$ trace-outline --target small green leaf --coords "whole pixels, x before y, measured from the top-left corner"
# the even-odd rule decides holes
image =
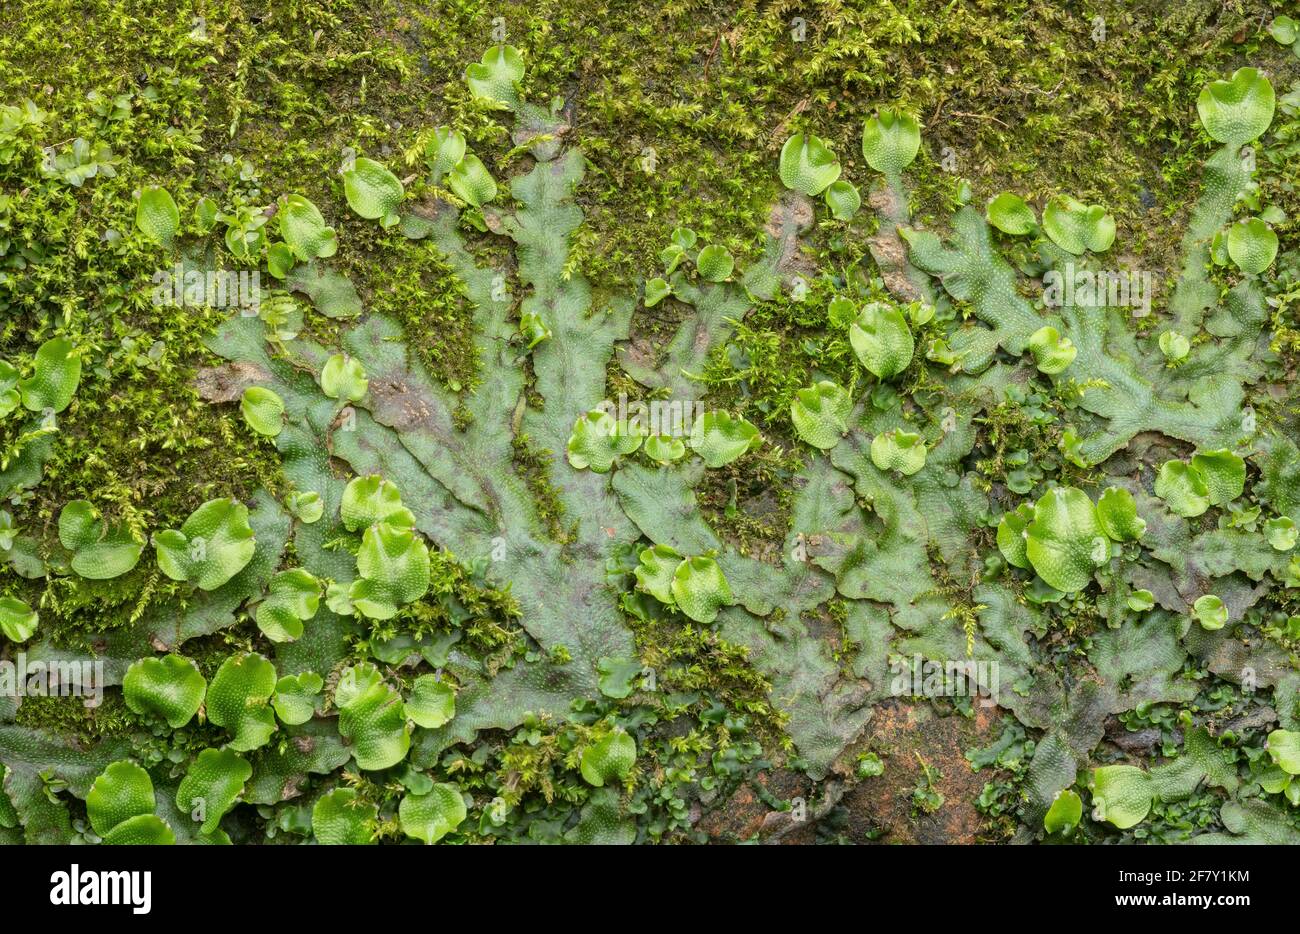
[[[1094,808],[1092,818],[1098,821],[1107,821],[1121,830],[1131,828],[1145,819],[1151,808],[1154,793],[1150,775],[1142,769],[1128,765],[1112,765],[1098,768],[1093,771],[1089,783]]]
[[[1077,347],[1067,338],[1061,336],[1055,327],[1047,325],[1032,333],[1027,342],[1027,346],[1034,358],[1038,369],[1046,375],[1058,375],[1072,364],[1078,353]]]
[[[280,677],[271,703],[279,720],[288,725],[300,725],[311,720],[315,712],[316,700],[323,687],[323,678],[314,672],[308,671],[297,675]]]
[[[1070,196],[1053,196],[1048,202],[1043,214],[1043,229],[1050,239],[1067,252],[1077,255],[1090,251],[1099,253],[1107,250],[1113,242],[1116,231],[1116,220],[1100,205],[1086,205]]]
[[[862,136],[862,151],[865,159],[872,168],[887,175],[897,175],[914,160],[920,145],[920,126],[917,120],[909,114],[889,108],[881,108],[877,115],[868,118],[865,123]]]
[[[821,193],[839,178],[842,169],[834,154],[822,139],[812,134],[796,133],[783,146],[780,157],[779,174],[783,184],[790,189],[811,197]]]
[[[0,597],[0,629],[11,642],[18,643],[24,642],[34,634],[37,628],[39,619],[38,613],[23,601],[11,596]]]
[[[888,379],[906,369],[914,354],[915,342],[902,311],[898,307],[878,302],[870,302],[865,306],[849,329],[850,342],[855,354],[864,367],[880,379]]]
[[[72,555],[70,566],[81,577],[94,580],[110,579],[126,573],[136,566],[145,543],[136,537],[124,523],[106,524],[91,503],[85,500],[74,500],[65,505],[60,514],[59,523],[59,541]]]
[[[1201,92],[1197,104],[1200,120],[1210,137],[1219,142],[1241,146],[1254,140],[1267,130],[1272,121],[1275,108],[1275,94],[1270,82],[1253,68],[1244,67],[1237,70],[1229,80],[1210,81]]]
[[[832,183],[824,192],[824,199],[833,217],[837,220],[847,221],[856,216],[861,206],[861,197],[856,187],[847,181],[841,179]]]
[[[132,846],[155,845],[174,845],[176,841],[173,830],[159,817],[153,814],[145,814],[129,818],[118,825],[104,835],[103,843],[107,845],[127,845]]]
[[[232,749],[217,749],[209,748],[201,751],[191,764],[177,791],[176,798],[177,806],[194,817],[201,817],[200,833],[211,834],[217,829],[223,816],[229,812],[242,794],[246,783],[252,776],[252,766]]]
[[[1155,492],[1175,514],[1187,518],[1198,516],[1204,513],[1210,506],[1209,490],[1203,475],[1186,462],[1180,461],[1168,461],[1162,465],[1155,482]]]
[[[432,175],[431,181],[435,185],[463,159],[466,153],[467,143],[463,134],[447,126],[438,126],[425,144],[425,159]]]
[[[1222,505],[1235,499],[1243,493],[1246,476],[1245,462],[1241,457],[1226,449],[1213,451],[1199,452],[1192,457],[1190,467],[1204,480],[1210,505]]]
[[[405,703],[405,711],[407,718],[424,728],[438,728],[451,721],[455,714],[456,690],[452,685],[434,675],[422,675],[414,681],[412,692]]]
[[[527,346],[530,351],[538,344],[545,340],[551,339],[553,335],[551,329],[547,327],[539,314],[535,312],[529,311],[521,314],[519,329],[520,333],[528,342]]]
[[[354,788],[336,788],[317,799],[312,811],[312,834],[320,845],[365,845],[371,842],[379,810],[375,804],[361,800]]]
[[[1257,217],[1252,217],[1232,224],[1228,230],[1227,241],[1228,254],[1236,266],[1247,275],[1257,275],[1268,269],[1273,263],[1278,251],[1279,241],[1277,235],[1265,221]]]
[[[638,658],[619,658],[604,656],[599,659],[596,666],[600,676],[598,684],[601,693],[608,697],[616,699],[624,699],[631,695],[635,678],[641,673],[643,666]]]
[[[791,417],[796,432],[801,439],[819,449],[828,450],[836,446],[848,428],[848,418],[852,409],[852,400],[848,392],[831,381],[821,381],[813,386],[797,391],[791,406]]]
[[[161,187],[149,186],[143,189],[137,202],[135,222],[137,227],[149,240],[166,248],[171,248],[180,226],[180,215],[176,204],[170,193]]]
[[[281,235],[295,257],[303,262],[334,256],[337,250],[337,240],[334,228],[327,226],[318,208],[309,199],[297,194],[287,196],[277,216]]]
[[[1268,737],[1266,746],[1273,761],[1289,775],[1300,775],[1300,732],[1280,729],[1271,732]]]
[[[660,276],[646,281],[644,293],[644,307],[649,308],[654,307],[664,298],[671,294],[671,287],[667,281]]]
[[[283,429],[284,419],[284,402],[278,394],[268,388],[257,386],[249,386],[244,390],[241,400],[241,410],[246,423],[259,434],[275,438]]]
[[[369,771],[386,769],[403,760],[410,748],[410,728],[407,722],[406,709],[399,693],[381,680],[373,666],[363,665],[346,670],[341,677],[335,700],[339,708],[339,734],[351,743],[353,755],[359,768]]]
[[[728,278],[734,270],[734,257],[724,246],[714,244],[701,249],[696,258],[696,267],[701,277],[710,282],[721,282]]]
[[[225,728],[233,737],[228,747],[238,752],[252,751],[266,744],[276,729],[275,716],[268,702],[275,692],[277,681],[275,669],[271,662],[259,653],[233,654],[223,662],[209,685],[206,702],[208,720],[216,726]]]
[[[314,491],[294,491],[289,494],[286,500],[286,507],[294,517],[305,524],[312,524],[318,521],[323,516],[324,508],[324,502],[318,493]]]
[[[1161,334],[1158,340],[1158,344],[1161,351],[1170,362],[1177,362],[1186,358],[1190,351],[1190,341],[1182,334],[1172,329]]]
[[[176,581],[187,581],[203,590],[213,590],[223,585],[247,565],[252,558],[256,548],[252,529],[249,524],[247,507],[230,499],[207,501],[189,517],[179,530],[166,530],[153,534],[153,540],[159,566],[167,576]]]
[[[343,173],[345,196],[350,207],[360,217],[371,220],[381,220],[384,227],[394,226],[400,220],[397,212],[404,197],[404,189],[400,180],[381,164],[366,158],[357,158],[353,168]]]
[[[273,642],[289,642],[301,637],[304,630],[303,623],[315,616],[319,605],[321,587],[319,581],[302,567],[278,572],[270,583],[267,596],[258,606],[255,619],[259,629]]]
[[[1097,519],[1106,535],[1114,541],[1137,541],[1145,534],[1146,523],[1137,513],[1136,502],[1129,491],[1119,487],[1109,487],[1101,494],[1096,505]]]
[[[1016,510],[1005,512],[997,528],[996,538],[999,550],[1010,565],[1028,570],[1033,568],[1027,556],[1026,528],[1034,520],[1035,511],[1032,503],[1022,503]]]
[[[1064,789],[1056,794],[1053,803],[1044,817],[1044,829],[1050,834],[1070,835],[1077,826],[1082,816],[1082,801],[1078,794],[1071,789]]]
[[[1095,507],[1085,493],[1072,487],[1059,487],[1048,491],[1035,505],[1034,519],[1026,528],[1026,555],[1036,572],[1049,586],[1066,593],[1082,590],[1091,580],[1094,572],[1109,556],[1107,540],[1096,515]]]
[[[896,471],[904,476],[910,476],[923,469],[926,459],[926,448],[921,435],[897,429],[892,429],[875,436],[872,441],[870,451],[872,462],[878,469],[886,471]]]
[[[75,346],[66,338],[53,338],[42,344],[35,356],[33,376],[18,382],[23,406],[29,411],[59,413],[68,407],[74,396],[81,376],[81,359]]]
[[[1004,233],[1015,236],[1027,235],[1037,229],[1038,225],[1037,217],[1033,209],[1019,196],[1008,192],[1004,192],[991,199],[986,207],[986,219],[994,227]]]
[[[525,65],[520,51],[511,46],[502,44],[489,48],[483,55],[479,63],[472,63],[466,68],[465,77],[473,97],[487,103],[497,109],[515,110],[520,104],[518,85],[524,77]]]
[[[1275,41],[1285,46],[1292,46],[1300,36],[1300,24],[1290,17],[1285,15],[1278,15],[1273,19],[1268,28],[1269,33]]]
[[[358,402],[364,397],[368,389],[368,382],[362,363],[355,358],[335,353],[326,362],[321,370],[320,383],[322,391],[327,397],[347,402]]]
[[[453,167],[448,177],[448,183],[452,191],[463,200],[474,207],[479,208],[495,199],[499,187],[488,169],[476,155],[468,154]]]
[[[1127,605],[1129,609],[1135,612],[1145,612],[1151,610],[1155,604],[1154,596],[1151,591],[1144,589],[1131,591],[1127,599]]]
[[[425,795],[408,794],[401,800],[398,810],[399,823],[404,834],[413,839],[421,840],[427,844],[433,844],[458,827],[466,819],[467,811],[463,796],[458,786],[448,783],[438,783]]]
[[[732,417],[728,412],[705,412],[695,420],[690,438],[690,448],[700,456],[709,468],[719,468],[731,462],[760,445],[762,440],[757,428],[743,418]]]
[[[1213,631],[1221,629],[1226,625],[1228,618],[1228,612],[1226,607],[1218,596],[1213,594],[1207,594],[1198,598],[1193,605],[1193,614],[1203,629]]]
[[[683,563],[683,556],[669,546],[660,544],[643,549],[639,555],[639,564],[634,571],[638,587],[666,605],[674,605],[672,586],[676,570]]]
[[[685,455],[686,445],[678,438],[660,434],[647,437],[644,447],[645,454],[658,463],[665,464],[677,461]]]
[[[152,782],[147,772],[134,761],[123,760],[110,763],[91,785],[85,800],[87,815],[96,834],[103,837],[119,825],[132,818],[144,815],[153,815],[156,803]]]
[[[149,657],[138,660],[129,666],[122,682],[124,701],[133,712],[160,716],[173,730],[185,726],[199,710],[205,695],[207,684],[195,663],[190,659],[177,655],[168,655],[161,657]]]
[[[582,777],[590,784],[596,787],[603,787],[607,781],[625,779],[636,762],[637,751],[635,739],[620,727],[616,727],[612,732],[584,749],[580,761]]]
[[[349,531],[361,531],[381,521],[395,527],[410,528],[415,525],[415,517],[402,503],[400,492],[395,485],[376,474],[352,479],[345,488],[342,496],[340,509],[342,522]]]
[[[720,608],[735,603],[734,598],[722,570],[712,557],[698,556],[684,559],[675,569],[671,590],[672,597],[684,615],[700,623],[712,623],[716,618]]]
[[[576,469],[590,469],[599,473],[609,472],[617,457],[633,453],[639,448],[644,436],[629,425],[621,426],[613,416],[603,410],[595,409],[577,419],[567,445],[567,458],[570,465]]]
[[[1284,516],[1267,520],[1265,525],[1267,540],[1273,549],[1282,552],[1288,551],[1296,547],[1298,536],[1297,524],[1289,517]]]
[[[396,615],[400,606],[416,601],[427,592],[430,580],[430,563],[428,549],[423,540],[411,530],[380,522],[367,528],[357,555],[358,579],[351,585],[349,596],[354,608],[365,616],[374,619],[389,619]]]

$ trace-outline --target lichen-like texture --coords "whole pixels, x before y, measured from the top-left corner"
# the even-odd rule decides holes
[[[0,25],[0,843],[379,844],[818,842],[1300,842],[1300,391],[1300,65],[1270,4],[1065,5],[1034,0],[736,4],[477,3],[11,0]]]

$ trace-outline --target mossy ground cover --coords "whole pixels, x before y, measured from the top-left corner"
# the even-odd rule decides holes
[[[0,302],[0,433],[0,662],[103,663],[104,698],[0,696],[0,838],[6,842],[589,842],[1050,840],[1297,840],[1300,618],[1297,213],[1300,65],[1273,4],[706,3],[68,2],[17,2],[0,35]],[[1079,270],[1148,274],[1150,308],[1047,295],[1047,282]],[[257,273],[258,302],[157,299],[176,264],[239,288]],[[648,437],[607,420],[626,398],[688,412],[681,437]],[[976,696],[925,687],[924,666],[995,665]]]

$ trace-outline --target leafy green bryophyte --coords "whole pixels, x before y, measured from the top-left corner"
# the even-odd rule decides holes
[[[367,220],[380,220],[384,227],[394,226],[400,219],[397,213],[405,194],[403,183],[383,165],[367,158],[357,158],[353,167],[343,173],[345,196],[348,204],[357,215]]]
[[[862,137],[862,152],[868,164],[874,169],[887,175],[897,175],[914,160],[920,145],[920,126],[917,120],[909,114],[895,109],[881,108],[876,115],[868,118],[864,125]]]
[[[253,531],[249,524],[247,507],[230,498],[207,501],[189,517],[179,530],[170,529],[155,533],[152,537],[159,566],[171,580],[186,581],[203,590],[213,590],[225,584],[249,563],[256,549]]]
[[[322,391],[327,397],[345,402],[356,402],[363,399],[369,387],[364,368],[358,359],[342,354],[333,354],[323,366],[320,377],[320,384]]]
[[[1300,775],[1300,732],[1280,729],[1271,732],[1267,738],[1266,747],[1275,764],[1282,769],[1289,775]]]
[[[708,624],[713,622],[721,608],[736,602],[721,568],[713,558],[708,556],[696,556],[684,559],[675,569],[671,587],[671,593],[673,600],[684,615],[697,622]]]
[[[1065,789],[1058,792],[1044,817],[1044,828],[1048,833],[1063,836],[1071,835],[1082,817],[1082,800],[1073,789]]]
[[[1094,505],[1085,493],[1073,487],[1059,487],[1048,491],[1035,505],[1034,518],[1026,527],[1026,556],[1040,578],[1050,586],[1066,593],[1082,590],[1091,581],[1094,571],[1110,558],[1110,544],[1097,517]]]
[[[295,258],[303,262],[309,262],[318,258],[327,258],[335,255],[337,248],[337,237],[333,227],[328,226],[316,205],[302,195],[290,194],[284,200],[278,212],[277,217],[281,236]]]
[[[432,133],[425,145],[425,160],[430,170],[432,184],[437,185],[465,156],[467,149],[467,141],[463,134],[447,126],[439,126]]]
[[[1146,521],[1137,514],[1136,500],[1128,490],[1118,487],[1110,487],[1103,491],[1096,504],[1096,512],[1098,521],[1107,536],[1116,542],[1136,541],[1142,538],[1146,530]]]
[[[811,197],[820,194],[839,178],[841,171],[840,163],[825,141],[814,135],[800,132],[793,135],[784,145],[780,155],[779,174],[783,184],[790,189]]]
[[[519,333],[528,342],[527,347],[530,351],[543,341],[553,338],[552,330],[547,327],[541,316],[535,312],[529,311],[522,314],[520,318]]]
[[[1297,545],[1298,531],[1296,523],[1289,517],[1284,516],[1267,520],[1265,525],[1266,537],[1271,547],[1275,550],[1284,552],[1292,549]]]
[[[60,513],[58,528],[60,542],[71,554],[70,567],[83,578],[97,580],[110,579],[121,575],[135,568],[145,544],[123,523],[106,523],[92,504],[85,500],[74,500],[65,505]]]
[[[1200,93],[1197,104],[1198,114],[1202,124],[1211,138],[1219,142],[1241,146],[1254,140],[1267,130],[1272,121],[1275,108],[1275,93],[1269,81],[1254,68],[1244,67],[1235,71],[1229,80],[1217,80],[1209,82]]]
[[[643,303],[646,308],[652,308],[672,293],[671,285],[663,277],[656,277],[646,281],[645,285]]]
[[[309,572],[301,567],[278,572],[270,583],[267,595],[257,607],[255,619],[259,629],[273,642],[286,642],[295,640],[303,635],[304,622],[314,617],[319,605],[321,587],[319,581]]]
[[[1190,351],[1190,342],[1187,337],[1174,330],[1162,332],[1158,340],[1158,346],[1162,353],[1171,364],[1179,362],[1187,358]]]
[[[1076,358],[1078,350],[1070,339],[1061,335],[1056,328],[1050,325],[1045,325],[1029,337],[1027,346],[1034,358],[1038,369],[1046,375],[1058,375],[1068,368]]]
[[[609,472],[617,457],[634,453],[640,446],[645,436],[631,425],[622,425],[609,413],[595,408],[577,419],[567,445],[567,460],[574,469],[590,469],[599,473]]]
[[[422,727],[431,729],[440,727],[451,721],[455,715],[456,690],[453,685],[435,675],[427,674],[419,677],[415,680],[411,693],[405,703],[405,711],[407,718]]]
[[[1038,221],[1034,210],[1019,196],[1009,192],[1002,192],[987,203],[985,216],[989,224],[1004,233],[1015,236],[1022,236],[1032,233],[1038,229]]]
[[[340,513],[343,524],[350,531],[359,531],[381,522],[397,528],[412,528],[415,524],[415,518],[412,512],[402,504],[400,492],[396,486],[379,475],[353,478],[346,486],[341,499]]]
[[[727,279],[732,274],[735,264],[732,254],[723,246],[716,244],[703,247],[697,255],[695,262],[697,270],[702,278],[710,282],[721,282]]]
[[[1278,251],[1279,241],[1277,235],[1265,221],[1257,217],[1253,217],[1236,222],[1230,226],[1227,236],[1227,251],[1234,264],[1246,275],[1257,275],[1268,269],[1274,261]]]
[[[670,546],[661,544],[645,548],[639,553],[639,563],[633,572],[639,588],[653,596],[662,603],[669,605],[675,605],[672,589],[675,572],[683,561],[683,556]]]
[[[244,391],[241,398],[241,411],[246,422],[253,431],[264,436],[275,437],[284,429],[284,402],[278,394],[268,388],[257,386],[249,386]]]
[[[221,820],[233,807],[243,793],[245,784],[252,776],[252,766],[233,750],[208,748],[201,751],[191,764],[176,793],[176,806],[190,814],[192,819],[201,824],[200,833],[209,834],[217,830]]]
[[[368,663],[345,669],[335,691],[335,704],[339,710],[339,734],[350,742],[358,767],[368,771],[379,770],[391,767],[404,759],[410,747],[410,729],[401,695],[383,680],[378,670]]]
[[[173,246],[180,225],[180,215],[176,204],[170,193],[166,189],[156,186],[148,186],[143,189],[137,201],[135,221],[137,227],[150,241],[169,249]]]
[[[679,227],[674,229],[670,237],[670,243],[659,255],[659,260],[665,264],[665,275],[669,275],[677,269],[681,262],[689,256],[689,251],[694,248],[698,238],[696,233],[693,229],[685,227]]]
[[[21,396],[17,388],[19,380],[19,370],[6,361],[0,360],[0,419],[5,417],[16,409],[21,403]]]
[[[812,386],[797,391],[791,406],[791,417],[796,432],[800,438],[809,444],[822,450],[828,450],[836,446],[848,429],[848,419],[852,409],[852,399],[848,391],[827,379]]]
[[[926,459],[926,448],[921,435],[899,429],[892,429],[874,436],[870,448],[870,453],[873,464],[880,470],[895,471],[904,476],[910,476],[918,472],[924,467]]]
[[[475,208],[479,208],[495,199],[498,192],[498,185],[488,169],[476,155],[468,154],[452,168],[448,176],[448,184],[452,191],[463,200]]]
[[[267,260],[268,270],[275,279],[285,279],[295,266],[296,261],[291,248],[287,243],[277,242],[267,246]]]
[[[173,730],[185,726],[195,715],[202,705],[207,687],[206,681],[193,660],[177,655],[168,655],[160,657],[149,657],[138,660],[129,666],[123,678],[122,686],[124,699],[128,707],[136,713],[160,716]]]
[[[1281,45],[1288,46],[1296,56],[1300,58],[1300,24],[1294,19],[1285,15],[1279,15],[1274,18],[1268,28],[1269,35]]]
[[[1245,463],[1242,458],[1227,449],[1197,453],[1189,462],[1169,461],[1162,465],[1155,482],[1155,492],[1175,514],[1189,518],[1201,515],[1212,505],[1222,505],[1235,499],[1243,493],[1246,474]]]
[[[112,763],[95,779],[86,796],[86,811],[94,832],[108,845],[170,845],[175,843],[174,833],[168,825],[154,813],[156,802],[152,782],[147,772],[134,761],[121,760]]]
[[[378,522],[365,530],[357,558],[358,579],[351,584],[348,595],[353,608],[364,616],[374,619],[389,619],[396,615],[400,606],[416,601],[427,592],[430,580],[430,562],[428,549],[422,538],[409,528],[395,526],[387,522]]]
[[[22,600],[11,596],[0,597],[0,630],[10,642],[19,643],[24,642],[35,633],[39,620],[39,613]]]
[[[1027,556],[1027,543],[1026,528],[1034,520],[1035,510],[1033,503],[1023,503],[1014,510],[1006,512],[1001,519],[997,528],[996,539],[999,550],[1010,565],[1029,571],[1033,567]]]
[[[1048,201],[1043,214],[1043,230],[1051,240],[1064,250],[1079,256],[1087,251],[1104,252],[1113,244],[1116,232],[1115,218],[1101,205],[1086,205],[1071,196],[1054,196]]]
[[[364,845],[372,842],[379,809],[374,803],[361,799],[354,788],[336,788],[320,796],[312,808],[312,834],[320,845]]]
[[[487,103],[496,109],[515,110],[520,104],[519,84],[525,75],[525,66],[521,53],[512,46],[501,44],[489,48],[478,63],[472,63],[466,68],[465,77],[474,98]]]
[[[596,787],[603,787],[607,781],[621,781],[629,775],[637,757],[637,750],[634,738],[620,727],[615,727],[613,731],[585,748],[580,759],[581,774],[588,783]]]
[[[624,699],[632,695],[635,679],[644,669],[640,658],[631,658],[602,656],[597,662],[597,670],[600,675],[598,685],[601,692],[604,696],[616,699]]]
[[[888,379],[906,369],[912,359],[915,348],[914,339],[902,310],[895,306],[877,302],[871,302],[865,305],[849,329],[850,342],[855,354],[864,367],[880,379]]]
[[[1193,615],[1204,630],[1215,631],[1222,629],[1228,621],[1228,611],[1221,598],[1213,594],[1207,594],[1198,598],[1193,605]]]
[[[81,370],[81,357],[75,345],[68,338],[53,338],[43,343],[35,355],[33,376],[19,381],[18,385],[23,406],[29,411],[60,413],[70,405],[80,380]]]
[[[278,680],[271,703],[278,719],[286,725],[298,725],[308,722],[315,715],[316,701],[324,685],[322,677],[311,670],[294,675],[282,677]]]
[[[1138,589],[1131,592],[1126,600],[1126,604],[1129,609],[1135,612],[1141,613],[1151,610],[1155,605],[1155,601],[1154,596],[1151,591],[1144,589]]]
[[[287,496],[285,505],[292,516],[305,524],[312,524],[320,520],[324,511],[324,502],[318,493],[314,491],[293,491]]]
[[[828,186],[823,195],[825,201],[833,217],[838,220],[851,220],[860,210],[862,199],[856,187],[846,180],[840,179]]]
[[[399,803],[398,818],[401,829],[410,838],[420,840],[427,844],[433,844],[458,827],[466,819],[467,811],[464,797],[458,786],[450,783],[435,783],[426,794],[407,794]]]
[[[644,450],[646,455],[659,464],[667,464],[679,460],[685,455],[686,445],[678,438],[667,435],[658,434],[649,436],[645,441]]]
[[[743,418],[731,416],[728,412],[719,412],[702,413],[694,422],[689,441],[691,449],[698,454],[709,468],[719,468],[735,460],[744,454],[757,448],[763,441],[756,427]]]
[[[267,236],[265,228],[269,220],[264,211],[245,205],[232,214],[218,213],[216,219],[226,225],[224,240],[227,248],[236,259],[242,262],[251,263],[258,261],[267,246]]]
[[[1092,795],[1093,807],[1092,818],[1097,821],[1107,821],[1120,830],[1131,828],[1145,819],[1151,808],[1154,792],[1150,774],[1138,767],[1127,765],[1111,765],[1094,769],[1089,780],[1089,789]]]
[[[224,728],[233,735],[228,747],[238,752],[248,752],[266,744],[276,729],[275,715],[269,703],[276,690],[277,678],[274,665],[259,653],[235,654],[226,659],[214,675],[207,692],[206,709],[208,720],[215,725]]]

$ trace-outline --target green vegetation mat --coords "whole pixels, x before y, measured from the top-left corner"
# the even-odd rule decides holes
[[[0,843],[206,844],[871,842],[1300,843],[1300,248],[1300,25],[1273,3],[826,2],[749,4],[348,0],[10,0],[0,30]]]

